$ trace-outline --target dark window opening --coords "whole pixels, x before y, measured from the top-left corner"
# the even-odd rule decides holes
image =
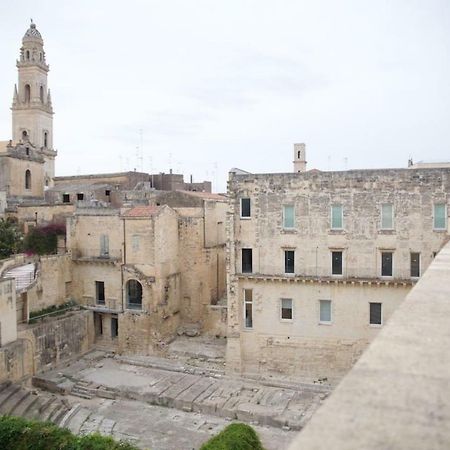
[[[25,173],[25,189],[31,189],[31,174],[30,170],[27,169]]]
[[[295,252],[292,250],[287,250],[284,252],[285,256],[285,273],[294,273],[295,271],[294,264],[295,256]]]
[[[302,152],[298,151],[298,156],[297,156],[299,160],[301,157],[301,153]]]
[[[411,253],[410,258],[411,258],[411,262],[410,269],[411,277],[420,277],[420,253]]]
[[[70,195],[66,193],[62,195],[63,199],[63,203],[70,203]]]
[[[242,273],[251,273],[252,271],[252,249],[242,249]]]
[[[104,305],[105,303],[105,289],[104,282],[102,281],[95,281],[96,295],[96,303]]]
[[[126,287],[127,299],[127,307],[130,309],[142,309],[142,285],[136,280],[128,280]]]
[[[44,147],[46,148],[48,145],[48,133],[46,132],[44,132]]]
[[[26,147],[26,155],[29,156],[30,155],[30,151],[29,147]]]
[[[384,276],[392,276],[393,272],[393,253],[391,252],[382,252],[382,258],[381,275]]]
[[[292,299],[282,299],[281,302],[281,319],[288,320],[292,320],[293,316],[293,312]]]
[[[44,90],[43,86],[40,86],[40,99],[41,103],[44,103]]]
[[[25,102],[30,102],[31,94],[31,89],[29,84],[26,84],[25,87],[25,98],[24,96]]]
[[[253,301],[252,290],[250,289],[244,289],[244,318],[245,328],[252,328],[253,326]]]
[[[342,257],[343,253],[342,251],[333,251],[332,254],[332,275],[342,275],[343,273],[343,261]]]
[[[30,58],[30,52],[28,49],[26,52],[26,59],[29,60]]]
[[[27,139],[27,137],[28,135],[26,130],[23,130],[22,132],[22,136],[23,140]]]
[[[106,196],[110,196],[111,192],[109,189],[107,190],[105,190],[105,194]]]
[[[77,200],[80,201],[84,200],[84,194],[82,193],[77,193]]]
[[[370,324],[373,325],[381,325],[382,323],[382,304],[380,303],[370,303]]]
[[[118,337],[118,318],[112,317],[111,320],[111,336],[113,339]]]
[[[241,217],[251,217],[251,207],[250,198],[242,198],[241,201]]]

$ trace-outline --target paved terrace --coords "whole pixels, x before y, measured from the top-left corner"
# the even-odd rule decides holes
[[[291,446],[289,450],[373,450],[385,449],[408,450],[448,450],[450,446],[450,242],[435,259],[423,276],[356,364],[310,421]]]
[[[186,412],[194,412],[222,418],[235,419],[251,423],[290,430],[300,430],[330,391],[329,387],[316,385],[263,383],[247,379],[224,376],[214,370],[182,366],[179,362],[152,357],[129,357],[115,356],[99,351],[94,351],[66,368],[45,373],[34,378],[34,385],[56,392],[67,393],[88,399],[96,397],[115,399],[137,400],[152,405],[164,406]]]

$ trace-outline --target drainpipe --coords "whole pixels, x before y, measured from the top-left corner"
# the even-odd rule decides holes
[[[124,267],[126,263],[126,227],[125,222],[126,224],[125,218],[122,218],[123,224],[123,254],[121,268],[121,299],[122,313],[125,309],[124,304]]]

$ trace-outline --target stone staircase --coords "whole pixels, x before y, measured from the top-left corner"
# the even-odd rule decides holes
[[[30,390],[10,382],[5,382],[0,384],[0,415],[10,415],[23,417],[29,419],[51,422],[58,426],[67,428],[75,434],[86,434],[98,432],[104,435],[113,435],[116,422],[103,416],[93,412],[90,409],[79,404],[72,405],[65,399],[60,399],[57,395],[39,391]],[[76,385],[79,390],[78,396],[85,398],[92,398],[88,388],[81,381]]]

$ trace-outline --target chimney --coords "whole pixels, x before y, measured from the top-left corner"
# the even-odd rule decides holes
[[[294,144],[294,155],[293,168],[295,173],[305,172],[306,170],[306,153],[305,144],[303,143],[296,143],[298,144]]]

